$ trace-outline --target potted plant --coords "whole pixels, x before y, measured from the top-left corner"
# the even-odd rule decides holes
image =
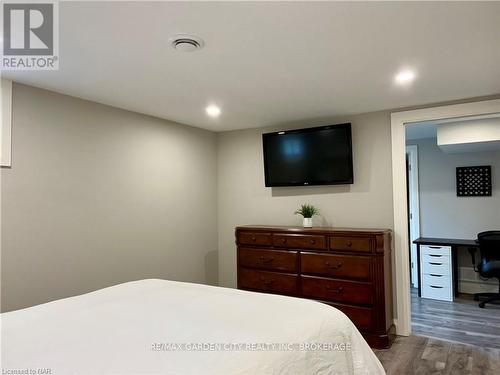
[[[315,207],[312,205],[306,204],[302,204],[304,205],[301,205],[300,209],[296,210],[295,213],[303,216],[303,227],[308,228],[312,227],[312,218],[313,216],[318,214],[319,210]]]

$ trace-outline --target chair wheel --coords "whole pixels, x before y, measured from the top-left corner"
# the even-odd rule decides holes
[[[486,303],[483,302],[479,303],[479,307],[482,308],[486,307],[485,306],[485,304]]]

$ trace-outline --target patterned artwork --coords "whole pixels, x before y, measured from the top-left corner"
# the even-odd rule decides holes
[[[491,167],[492,166],[474,166],[472,167],[457,167],[456,172],[457,197],[469,197],[492,196]]]

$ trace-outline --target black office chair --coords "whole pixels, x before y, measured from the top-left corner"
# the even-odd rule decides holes
[[[480,293],[474,294],[474,300],[478,301],[483,298],[487,298],[479,303],[479,308],[484,308],[486,303],[490,303],[496,301],[500,301],[500,231],[486,231],[478,234],[478,239],[480,254],[480,262],[477,268],[474,266],[475,271],[485,278],[495,278],[499,279],[499,293]]]

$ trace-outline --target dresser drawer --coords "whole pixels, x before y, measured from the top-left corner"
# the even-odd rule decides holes
[[[335,250],[349,251],[366,252],[371,252],[371,238],[367,237],[342,236],[331,236],[330,239],[330,249]]]
[[[294,273],[297,272],[298,266],[298,253],[295,251],[267,250],[244,248],[239,248],[239,265],[245,267],[290,272]]]
[[[371,308],[356,306],[334,303],[331,302],[326,304],[334,307],[338,309],[348,316],[348,317],[356,326],[360,330],[368,330],[372,328],[373,320],[373,309]]]
[[[314,249],[326,249],[326,237],[321,235],[311,235],[289,234],[273,234],[273,245],[277,247],[299,248]]]
[[[370,280],[370,269],[371,261],[370,257],[350,255],[335,255],[323,254],[301,253],[301,272],[307,274],[311,274],[344,278],[364,280]]]
[[[239,270],[239,287],[245,289],[249,289],[257,291],[262,291],[293,295],[297,294],[297,290],[298,276],[276,273],[277,272],[260,271],[244,269],[243,268]]]
[[[371,305],[373,301],[373,294],[372,285],[368,283],[350,281],[338,280],[307,276],[302,276],[301,281],[302,289],[302,293],[304,296],[322,300],[344,302]]]
[[[239,244],[254,245],[272,246],[272,237],[270,233],[246,232],[239,232],[238,235],[237,240]]]

